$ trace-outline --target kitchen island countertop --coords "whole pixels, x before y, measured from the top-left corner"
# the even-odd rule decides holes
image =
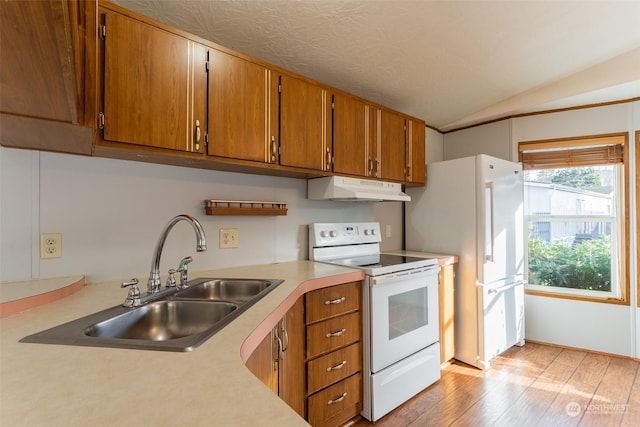
[[[76,293],[60,300],[0,319],[0,426],[38,426],[101,425],[136,426],[144,425],[165,426],[179,425],[260,426],[304,426],[308,424],[254,376],[244,365],[244,361],[262,339],[301,295],[314,289],[363,279],[361,270],[307,261],[290,262],[192,272],[191,277],[221,277],[281,279],[285,281],[193,352],[172,352],[41,344],[18,343],[23,337],[121,303],[127,294],[116,281],[88,285]]]

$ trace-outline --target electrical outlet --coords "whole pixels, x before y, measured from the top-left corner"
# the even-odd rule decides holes
[[[235,228],[231,228],[227,229],[220,229],[219,242],[219,248],[223,249],[230,248],[235,248],[239,247],[239,229]]]
[[[386,225],[386,230],[385,235],[386,233],[386,238],[391,238],[392,236],[392,230],[391,225]]]
[[[40,235],[40,255],[41,259],[61,258],[62,253],[61,252],[62,246],[61,241],[62,233],[44,233]]]

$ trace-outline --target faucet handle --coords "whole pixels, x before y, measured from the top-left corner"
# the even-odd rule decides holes
[[[136,307],[141,305],[140,294],[140,290],[138,286],[139,282],[137,278],[132,278],[130,281],[121,283],[121,288],[130,287],[127,297],[122,305],[125,307]]]
[[[181,288],[185,288],[187,287],[188,277],[188,264],[192,262],[193,258],[189,256],[184,258],[180,261],[177,271],[181,273],[181,281],[180,286]]]
[[[168,271],[169,277],[167,278],[166,287],[169,288],[175,288],[176,286],[176,281],[174,275],[177,271],[176,269],[169,269]]]

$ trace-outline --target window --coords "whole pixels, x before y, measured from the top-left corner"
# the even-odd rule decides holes
[[[629,293],[627,272],[628,242],[626,234],[628,217],[627,213],[628,163],[626,151],[627,133],[583,138],[523,142],[519,143],[519,153],[524,171],[526,240],[528,248],[526,255],[527,292],[552,296],[619,303],[627,303]]]

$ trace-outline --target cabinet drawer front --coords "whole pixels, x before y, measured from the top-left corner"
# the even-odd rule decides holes
[[[337,382],[361,370],[362,360],[361,343],[357,343],[333,352],[307,363],[307,391],[309,395],[329,385]]]
[[[359,310],[361,303],[361,282],[348,283],[348,284],[333,286],[306,293],[306,320],[307,324],[324,319],[336,316],[350,311]]]
[[[308,402],[308,413],[309,423],[314,426],[329,425],[339,425],[353,417],[359,413],[361,409],[362,395],[362,385],[361,374],[356,374],[336,384],[309,397]]]
[[[307,358],[312,358],[317,355],[325,353],[355,342],[360,340],[361,334],[361,330],[360,311],[349,314],[307,326]]]

